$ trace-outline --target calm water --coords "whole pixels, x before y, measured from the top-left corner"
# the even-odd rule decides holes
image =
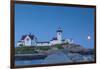
[[[31,65],[35,64],[33,65],[38,64],[43,64],[43,60],[42,59],[40,60],[27,60],[19,61],[21,60],[17,61],[19,60],[15,61],[16,66],[25,65]]]
[[[61,63],[67,61],[69,61],[69,59],[66,55],[62,53],[60,53],[56,54],[58,53],[50,55],[48,57],[44,59],[32,60],[16,60],[15,62],[16,66],[25,65],[31,65],[44,64],[48,64],[51,63],[49,64],[56,63]]]
[[[78,62],[82,61],[81,62],[85,60],[86,61],[94,61],[94,57],[91,55],[84,56],[77,54],[79,55],[76,54],[75,56],[75,54],[71,56],[72,55],[69,56],[62,53],[60,53],[56,54],[58,53],[50,55],[48,57],[44,59],[32,60],[16,60],[15,63],[16,66],[31,65],[35,65],[40,64],[38,65],[42,64],[46,64],[59,63],[66,63],[67,62],[68,63],[73,62],[70,58],[74,57],[73,58],[73,60],[78,61],[76,62],[80,61]]]

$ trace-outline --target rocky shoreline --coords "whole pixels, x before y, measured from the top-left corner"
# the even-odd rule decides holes
[[[90,62],[96,60],[94,59],[95,55],[95,51],[92,49],[87,49],[80,45],[74,44],[70,44],[64,45],[65,44],[61,45],[62,47],[62,49],[58,49],[54,47],[52,49],[45,51],[41,51],[37,54],[30,54],[32,55],[26,54],[27,55],[23,54],[18,56],[18,55],[15,56],[15,60],[33,60],[42,59],[45,61],[42,63],[46,64],[55,63],[61,63],[68,62],[66,63],[80,62]]]

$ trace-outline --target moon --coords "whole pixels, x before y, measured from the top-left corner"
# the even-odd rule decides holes
[[[88,36],[88,40],[92,39],[91,38],[91,36]]]

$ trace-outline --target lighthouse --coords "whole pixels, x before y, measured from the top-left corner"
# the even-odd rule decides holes
[[[59,27],[57,31],[56,30],[57,34],[57,39],[60,43],[62,40],[62,32],[63,32],[61,28]]]

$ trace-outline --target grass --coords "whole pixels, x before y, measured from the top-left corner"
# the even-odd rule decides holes
[[[37,50],[41,50],[46,51],[52,48],[49,46],[39,46],[34,48]]]
[[[31,54],[38,53],[37,50],[36,52],[34,47],[28,47],[22,46],[24,47],[16,47],[15,50],[15,54]]]
[[[21,47],[16,47],[15,50],[15,54],[34,54],[39,52],[36,50],[48,51],[46,50],[52,49],[48,46],[42,46],[44,47],[39,46],[37,47],[33,46],[27,47],[29,46],[19,46]]]
[[[62,49],[63,49],[62,44],[57,44],[52,47],[50,46],[24,46],[16,47],[15,50],[15,54],[30,54],[39,53],[39,51],[47,51],[53,48]]]
[[[57,44],[53,47],[56,47],[58,49],[63,49],[63,48],[61,44]]]

